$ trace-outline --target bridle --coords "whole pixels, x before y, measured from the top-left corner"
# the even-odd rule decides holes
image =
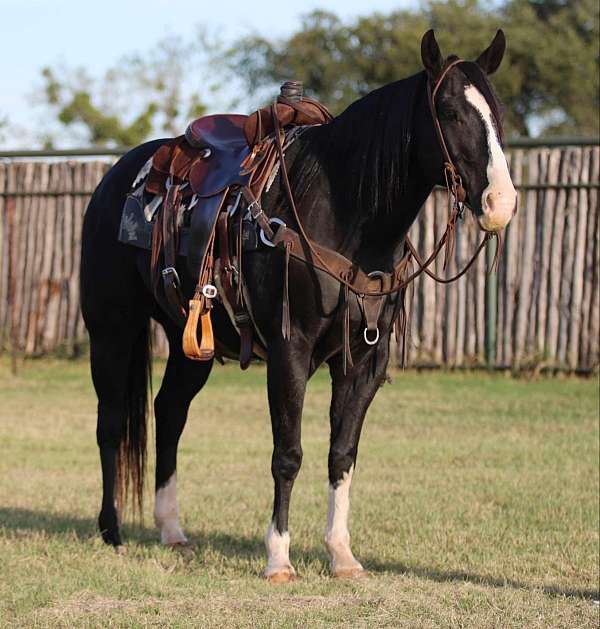
[[[326,248],[315,244],[305,231],[297,209],[288,175],[281,136],[283,132],[273,108],[273,118],[275,133],[275,141],[279,157],[281,177],[289,205],[301,236],[313,259],[319,263],[317,266],[343,285],[346,291],[351,291],[362,297],[383,297],[397,293],[423,273],[440,283],[446,284],[456,281],[467,272],[483,249],[487,241],[499,235],[487,231],[471,258],[462,270],[450,278],[441,278],[428,268],[445,246],[444,270],[454,250],[454,241],[456,222],[463,212],[462,205],[466,197],[461,178],[454,164],[447,147],[437,112],[435,98],[442,82],[450,70],[464,60],[458,59],[449,64],[433,84],[428,80],[427,86],[429,104],[439,142],[444,158],[444,173],[448,198],[449,212],[448,222],[445,230],[433,251],[425,261],[422,260],[413,244],[407,236],[405,242],[407,253],[394,268],[390,288],[378,290],[365,290],[364,283],[359,286],[346,274],[341,273],[325,260],[322,253]],[[415,260],[419,268],[406,277],[406,271],[411,255]],[[500,248],[498,245],[494,262],[497,266]]]
[[[427,80],[428,101],[439,143],[443,153],[444,159],[445,176],[447,187],[451,186],[453,194],[459,203],[464,203],[466,197],[466,193],[462,184],[462,180],[449,153],[437,111],[436,100],[437,93],[444,79],[450,70],[464,60],[456,59],[445,68],[432,87],[431,81]]]

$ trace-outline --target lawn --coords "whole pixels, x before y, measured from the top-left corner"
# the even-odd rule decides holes
[[[86,362],[28,361],[13,378],[7,359],[1,359],[0,372],[0,627],[528,627],[598,627],[598,520],[599,490],[598,379],[517,379],[502,375],[397,372],[379,393],[366,420],[353,487],[351,525],[354,552],[371,574],[366,580],[350,582],[330,578],[323,540],[326,511],[329,380],[327,371],[319,371],[309,385],[303,423],[304,462],[294,490],[290,519],[291,558],[300,576],[296,582],[281,586],[268,585],[260,576],[266,560],[262,540],[271,512],[272,489],[270,474],[271,436],[266,404],[265,369],[257,366],[242,374],[235,366],[216,367],[209,384],[194,402],[180,448],[178,486],[183,526],[196,545],[192,557],[183,557],[159,546],[151,518],[152,496],[148,491],[143,525],[125,521],[126,554],[118,554],[101,543],[94,528],[100,497],[99,464],[95,442],[95,399]]]

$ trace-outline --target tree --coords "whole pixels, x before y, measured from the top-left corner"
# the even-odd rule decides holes
[[[201,33],[197,41],[183,44],[176,38],[162,40],[147,55],[134,54],[120,60],[116,67],[108,69],[102,77],[94,79],[83,69],[60,68],[54,69],[47,67],[42,70],[43,88],[43,102],[54,110],[56,118],[63,128],[69,130],[72,136],[79,136],[81,141],[99,145],[112,145],[133,146],[145,140],[153,133],[177,135],[189,119],[202,115],[207,109],[195,83],[196,77],[201,77],[206,65],[206,57],[211,49],[206,37]],[[49,133],[47,144],[54,144],[57,133]],[[208,84],[208,90],[215,90],[215,84]]]
[[[580,0],[573,2],[562,0],[513,0],[504,7],[503,14],[512,31],[511,64],[521,79],[520,94],[516,94],[514,106],[519,110],[523,119],[528,122],[535,118],[541,123],[542,132],[548,134],[564,134],[597,135],[599,131],[598,109],[599,105],[599,18],[596,0]]]
[[[508,132],[514,135],[530,135],[533,127],[544,133],[598,133],[598,17],[593,0],[583,0],[576,3],[559,0],[509,0],[492,8],[476,0],[452,0],[448,2],[434,1],[417,10],[396,11],[388,15],[374,14],[344,23],[332,13],[316,11],[305,17],[299,30],[286,39],[273,41],[254,36],[241,39],[229,50],[230,71],[245,77],[246,89],[257,97],[274,92],[278,84],[287,79],[301,80],[310,92],[338,112],[354,100],[381,85],[415,73],[421,69],[420,38],[432,26],[444,51],[473,59],[486,47],[498,27],[505,28],[509,46],[502,68],[491,78],[506,106]]]

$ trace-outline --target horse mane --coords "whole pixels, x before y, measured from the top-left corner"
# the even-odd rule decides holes
[[[299,198],[307,191],[319,168],[323,169],[329,181],[335,184],[331,190],[336,209],[344,213],[355,212],[372,217],[390,213],[397,208],[397,201],[405,189],[408,175],[414,109],[417,96],[425,89],[426,79],[425,71],[407,78],[388,84],[371,92],[350,105],[329,123],[318,128],[309,135],[309,140],[294,162],[291,175],[294,188]]]
[[[354,102],[329,123],[311,130],[290,171],[290,178],[298,201],[306,194],[321,168],[330,182],[335,211],[342,213],[361,214],[372,218],[390,214],[397,209],[398,201],[406,188],[409,166],[415,105],[427,82],[427,72],[422,71],[412,76],[383,86]],[[489,104],[501,144],[503,140],[501,105],[485,73],[475,62],[464,61],[457,66],[471,83],[478,89]],[[447,58],[446,65],[459,58],[453,55]]]

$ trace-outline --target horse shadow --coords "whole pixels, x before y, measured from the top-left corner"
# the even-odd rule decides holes
[[[540,586],[514,580],[462,571],[442,570],[427,567],[415,566],[393,561],[384,562],[374,557],[360,557],[368,571],[376,575],[388,573],[405,576],[412,576],[439,583],[464,582],[495,588],[509,588],[521,590],[537,590],[553,597],[563,597],[588,600],[597,600],[600,596],[598,591],[586,589],[570,589],[551,585]],[[80,517],[59,513],[11,507],[0,507],[0,536],[3,529],[18,534],[24,531],[34,531],[57,537],[72,536],[82,543],[98,538],[97,525],[95,518]],[[254,561],[264,559],[264,542],[261,536],[256,535],[252,536],[233,535],[217,531],[206,532],[200,531],[190,531],[190,537],[194,545],[199,549],[209,548],[230,559]],[[142,524],[130,524],[123,527],[125,538],[143,547],[152,547],[158,544],[157,530],[153,527],[148,527]],[[302,550],[303,562],[326,563],[326,555],[322,548],[310,547]]]
[[[374,558],[366,559],[364,563],[375,573],[390,573],[407,576],[413,576],[440,583],[457,582],[463,582],[495,588],[510,588],[518,590],[538,590],[549,596],[597,600],[600,596],[600,592],[594,590],[561,588],[553,585],[535,585],[520,581],[487,575],[481,575],[464,571],[440,570],[425,567],[411,566],[398,562],[382,562]]]

